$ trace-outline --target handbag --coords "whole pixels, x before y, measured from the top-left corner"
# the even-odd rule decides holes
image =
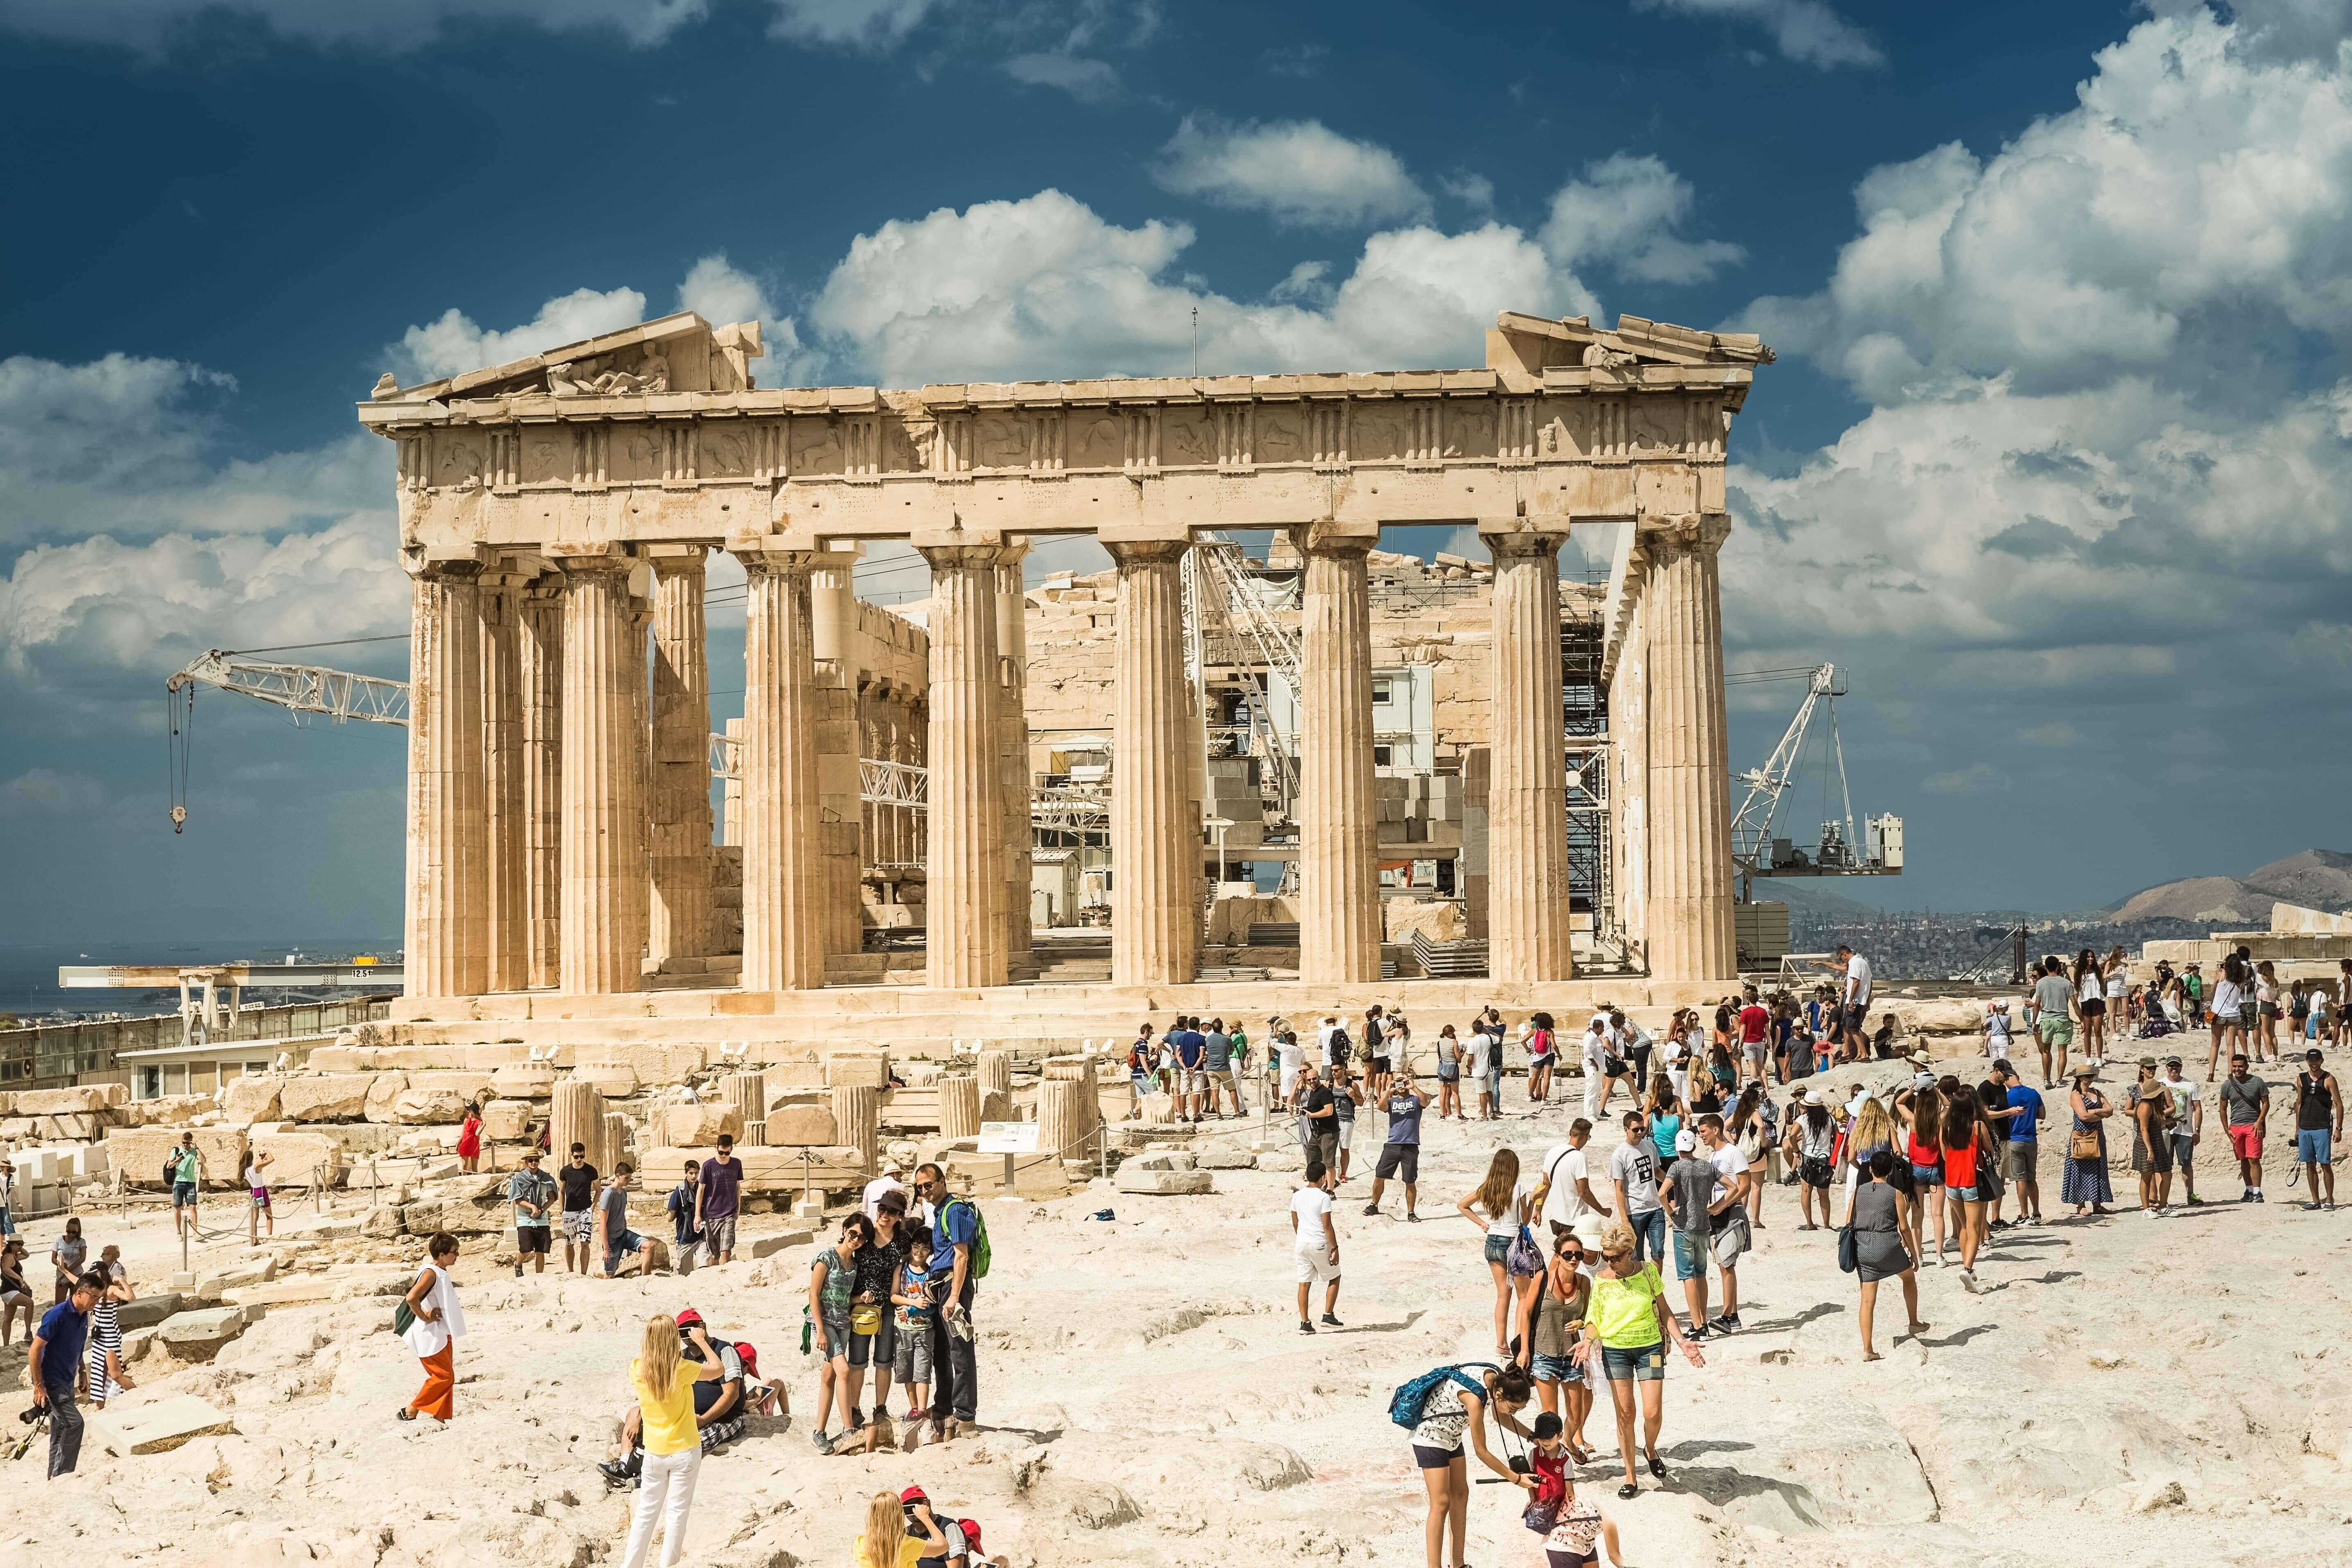
[[[1842,1272],[1853,1273],[1858,1270],[1858,1249],[1853,1226],[1849,1223],[1839,1227],[1837,1234],[1837,1260]]]
[[[392,1325],[393,1332],[397,1336],[404,1337],[416,1321],[415,1314],[406,1300],[403,1298],[395,1306]]]
[[[1531,1277],[1543,1269],[1543,1257],[1528,1226],[1522,1225],[1507,1250],[1506,1264],[1507,1274],[1521,1278]]]
[[[2069,1136],[2068,1157],[2074,1160],[2095,1161],[2102,1158],[2103,1152],[2100,1135],[2095,1128],[2078,1127]]]
[[[1530,1501],[1523,1511],[1523,1522],[1527,1529],[1539,1534],[1549,1534],[1557,1523],[1562,1500],[1538,1498]]]
[[[850,1327],[853,1334],[863,1337],[869,1337],[878,1332],[882,1321],[881,1306],[873,1303],[853,1305],[850,1320]]]

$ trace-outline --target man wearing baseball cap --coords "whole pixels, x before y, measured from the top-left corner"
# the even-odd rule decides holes
[[[1672,1247],[1675,1277],[1682,1281],[1691,1321],[1685,1333],[1693,1339],[1706,1339],[1709,1332],[1706,1270],[1714,1226],[1714,1195],[1717,1182],[1717,1170],[1699,1148],[1696,1131],[1687,1126],[1677,1132],[1675,1141],[1675,1158],[1660,1181],[1661,1198],[1673,1228]]]
[[[556,1181],[541,1169],[541,1153],[534,1147],[521,1155],[521,1167],[509,1177],[507,1194],[514,1211],[518,1254],[513,1274],[520,1277],[525,1260],[530,1261],[534,1272],[541,1272],[552,1242],[549,1209],[556,1195]]]
[[[2304,1165],[2311,1196],[2305,1206],[2306,1212],[2335,1211],[2332,1142],[2342,1136],[2344,1118],[2342,1097],[2337,1080],[2323,1066],[2323,1053],[2315,1047],[2305,1052],[2305,1068],[2296,1077],[2296,1124],[2297,1161]],[[2324,1177],[2325,1199],[2321,1196]]]

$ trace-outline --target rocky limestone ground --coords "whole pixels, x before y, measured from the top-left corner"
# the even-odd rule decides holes
[[[1285,1171],[1217,1170],[1212,1194],[1160,1197],[1095,1191],[1051,1202],[989,1202],[995,1265],[981,1298],[982,1432],[939,1448],[821,1459],[806,1439],[814,1372],[797,1353],[807,1246],[759,1263],[623,1283],[509,1276],[488,1240],[470,1245],[460,1269],[471,1333],[460,1344],[458,1419],[446,1429],[394,1422],[418,1368],[389,1331],[389,1298],[278,1307],[205,1364],[149,1361],[131,1406],[200,1394],[235,1425],[164,1453],[110,1458],[94,1436],[79,1475],[45,1486],[36,1453],[16,1463],[0,1510],[0,1562],[97,1561],[206,1565],[586,1563],[617,1560],[628,1505],[596,1476],[625,1403],[624,1373],[643,1314],[693,1304],[724,1332],[751,1341],[793,1394],[791,1426],[765,1420],[702,1470],[687,1560],[737,1568],[845,1563],[866,1494],[918,1482],[1018,1563],[1421,1563],[1421,1484],[1384,1407],[1393,1384],[1442,1361],[1486,1355],[1492,1291],[1473,1228],[1452,1212],[1501,1139],[1535,1162],[1574,1112],[1559,1104],[1531,1116],[1515,1081],[1508,1121],[1428,1128],[1420,1225],[1362,1216],[1363,1176],[1342,1189],[1343,1331],[1296,1332]],[[1901,1308],[1891,1287],[1879,1313],[1883,1363],[1860,1362],[1852,1280],[1837,1272],[1830,1234],[1799,1235],[1793,1189],[1770,1189],[1759,1248],[1742,1267],[1746,1333],[1711,1342],[1704,1371],[1675,1363],[1666,1385],[1668,1483],[1621,1504],[1608,1466],[1583,1472],[1635,1564],[1741,1568],[2219,1563],[2341,1564],[2352,1522],[2352,1359],[2345,1341],[2352,1213],[2303,1214],[2274,1167],[2269,1205],[2243,1207],[2209,1146],[2203,1210],[2003,1233],[1979,1265],[1986,1293],[1965,1295],[1953,1269],[1922,1271],[1927,1337],[1888,1344]],[[1542,1562],[1507,1489],[1474,1487],[1469,1560],[1480,1566]],[[127,1231],[133,1267],[160,1279],[169,1229],[150,1220]],[[1614,1441],[1605,1405],[1587,1430],[1603,1450]]]

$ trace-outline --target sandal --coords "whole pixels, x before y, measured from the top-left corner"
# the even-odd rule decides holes
[[[1620,1486],[1617,1495],[1622,1499],[1631,1500],[1638,1496],[1640,1489],[1636,1483],[1628,1482]]]
[[[416,1411],[412,1407],[403,1407],[397,1412],[396,1419],[405,1422],[412,1422],[416,1419]]]
[[[1663,1479],[1667,1477],[1667,1470],[1662,1459],[1655,1456],[1650,1456],[1647,1460],[1648,1467],[1654,1477]]]

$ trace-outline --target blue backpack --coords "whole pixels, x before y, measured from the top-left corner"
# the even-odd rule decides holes
[[[1390,1407],[1391,1419],[1396,1425],[1411,1430],[1420,1425],[1425,1405],[1442,1383],[1451,1380],[1482,1400],[1488,1396],[1483,1383],[1465,1374],[1470,1367],[1499,1372],[1492,1363],[1475,1363],[1456,1366],[1443,1366],[1430,1371],[1399,1386],[1393,1393]]]

